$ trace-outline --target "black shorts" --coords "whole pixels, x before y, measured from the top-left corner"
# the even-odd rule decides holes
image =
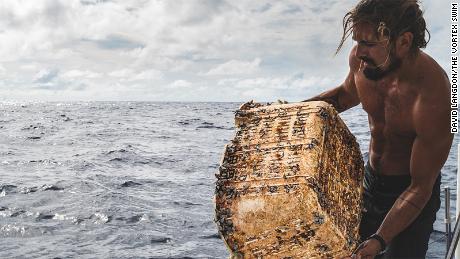
[[[411,184],[411,179],[410,175],[387,176],[380,174],[373,169],[368,162],[365,167],[364,188],[364,205],[360,229],[360,234],[362,241],[377,231],[386,215],[391,208],[398,197]],[[433,188],[432,195],[430,199],[418,217],[404,230],[393,239],[388,245],[385,254],[376,258],[425,258],[428,247],[430,235],[433,230],[433,224],[436,219],[436,213],[440,207],[440,189],[441,175],[440,173]]]

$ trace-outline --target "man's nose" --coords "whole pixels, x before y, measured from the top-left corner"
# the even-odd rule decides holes
[[[367,54],[365,48],[362,46],[361,46],[358,44],[356,48],[355,57],[359,58],[363,56],[367,56]]]

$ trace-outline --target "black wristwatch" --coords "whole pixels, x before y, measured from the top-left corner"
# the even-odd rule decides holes
[[[381,247],[381,253],[385,251],[386,247],[386,243],[384,239],[379,235],[375,233],[375,234],[372,235],[367,238],[366,240],[374,239],[378,241],[380,243]]]

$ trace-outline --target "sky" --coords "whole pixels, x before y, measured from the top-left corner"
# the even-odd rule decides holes
[[[342,83],[349,69],[347,58],[353,43],[349,38],[340,54],[334,55],[342,34],[342,21],[344,14],[356,4],[357,0],[285,0],[281,1],[251,0],[31,0],[0,0],[0,101],[200,101],[241,102],[253,99],[257,101],[274,101],[284,99],[292,102],[306,99]],[[432,38],[425,51],[447,70],[449,66],[450,48],[450,0],[426,0],[421,3]]]

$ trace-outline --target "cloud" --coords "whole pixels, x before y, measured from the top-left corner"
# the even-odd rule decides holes
[[[6,70],[5,67],[0,64],[0,76],[2,76],[6,74]]]
[[[83,39],[83,41],[87,41],[94,42],[98,45],[97,46],[103,49],[134,49],[143,48],[146,46],[145,45],[139,42],[137,42],[126,37],[119,35],[109,35],[105,38],[100,40],[95,40]]]
[[[93,79],[99,78],[102,76],[99,74],[94,72],[88,71],[72,70],[61,73],[58,69],[54,68],[45,68],[36,73],[32,81],[32,88],[36,90],[38,89],[45,90],[62,91],[69,90],[82,91],[86,89]]]
[[[252,12],[262,13],[267,11],[271,9],[272,8],[272,4],[268,3],[266,3],[252,10]]]
[[[97,78],[101,78],[103,75],[100,73],[95,72],[87,70],[71,70],[61,74],[61,77],[70,79],[81,78],[93,79]]]
[[[83,5],[96,5],[105,3],[110,2],[112,1],[108,0],[80,0],[80,3]]]
[[[224,94],[218,96],[219,99],[226,99],[246,101],[252,99],[260,101],[266,101],[270,102],[279,99],[285,99],[289,101],[301,101],[318,94],[327,89],[337,86],[342,79],[338,76],[309,76],[302,72],[280,77],[273,76],[250,78],[226,78],[218,81],[215,88]]]
[[[225,63],[221,64],[214,68],[208,71],[205,75],[233,75],[248,74],[252,74],[258,72],[261,61],[261,59],[256,57],[253,61],[247,62],[248,61],[231,60]]]
[[[146,70],[141,72],[137,74],[133,77],[133,80],[152,80],[159,79],[163,78],[163,73],[160,71],[153,69],[149,69],[151,70]]]
[[[56,78],[57,78],[59,71],[56,69],[52,69],[46,68],[48,69],[43,69],[38,72],[35,76],[33,80],[33,82],[41,84],[45,84],[49,83]]]
[[[185,80],[177,80],[173,82],[169,85],[169,88],[173,89],[182,88],[188,88],[192,86],[192,83]]]
[[[299,5],[291,4],[292,5],[288,5],[285,10],[284,9],[282,13],[286,14],[290,14],[301,13],[303,12],[301,7]]]
[[[238,89],[246,89],[259,88],[263,89],[284,90],[298,90],[328,86],[332,87],[334,83],[337,79],[333,79],[329,77],[324,77],[312,76],[305,79],[303,73],[285,77],[263,77],[244,79],[224,79],[219,81],[216,85],[223,86],[232,87]]]
[[[123,69],[110,72],[108,75],[112,77],[118,78],[124,81],[148,80],[151,80],[160,79],[163,77],[163,73],[160,71],[152,69],[139,72],[134,71],[136,70],[125,68],[127,69]]]

